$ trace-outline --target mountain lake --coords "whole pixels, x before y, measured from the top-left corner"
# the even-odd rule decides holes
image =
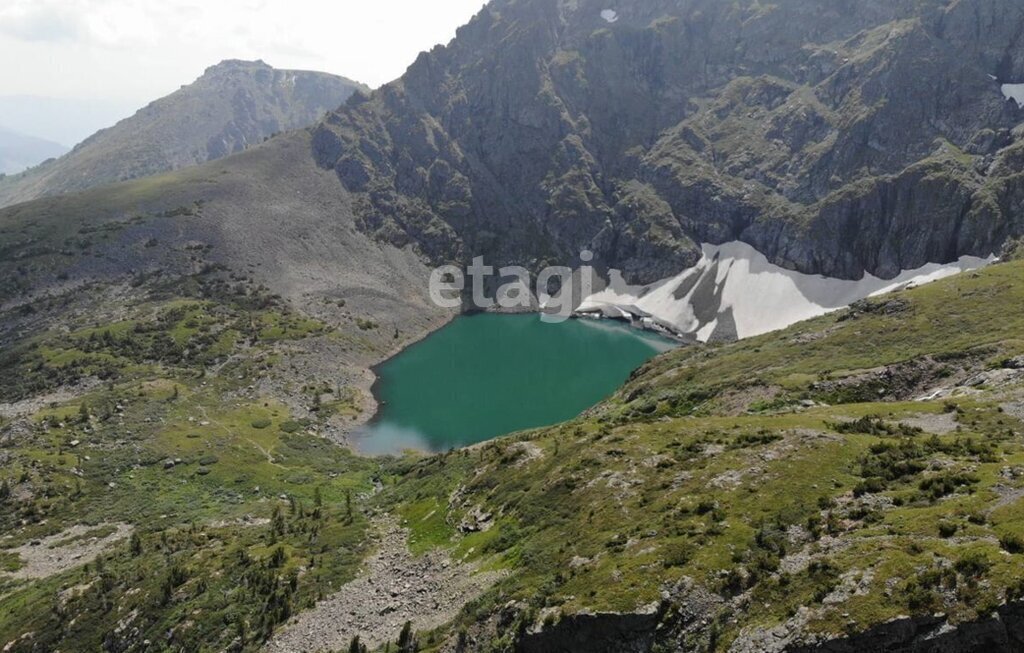
[[[437,452],[470,445],[513,432],[556,424],[573,418],[613,394],[641,364],[678,345],[674,341],[618,323],[580,319],[557,323],[544,322],[537,314],[480,314],[463,316],[378,367],[374,393],[381,405],[377,417],[356,436],[356,447],[365,454],[397,453],[407,449]]]

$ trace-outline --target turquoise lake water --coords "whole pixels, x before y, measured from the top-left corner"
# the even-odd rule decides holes
[[[473,444],[516,431],[555,424],[572,418],[611,395],[635,369],[654,356],[676,346],[671,340],[613,323],[577,319],[557,324],[543,322],[538,315],[483,314],[461,317],[379,367],[375,394],[382,405],[378,417],[358,436],[357,447],[367,454],[394,453],[409,448],[436,452]]]

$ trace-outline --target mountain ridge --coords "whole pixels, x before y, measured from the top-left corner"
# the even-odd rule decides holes
[[[1022,148],[1016,130],[1024,112],[1003,96],[1000,84],[1024,77],[1024,60],[1011,46],[1024,34],[1024,14],[1009,0],[841,3],[822,11],[805,0],[786,0],[770,5],[683,0],[617,3],[615,21],[604,20],[600,2],[543,0],[512,2],[497,0],[461,29],[452,44],[422,54],[401,79],[350,103],[316,127],[314,146],[319,164],[336,170],[344,185],[359,196],[360,220],[366,231],[392,243],[413,243],[435,262],[491,253],[495,261],[538,264],[549,257],[564,263],[588,247],[609,267],[623,269],[633,282],[653,283],[697,262],[697,242],[745,241],[785,268],[853,280],[866,271],[885,278],[930,262],[946,263],[962,255],[988,256],[1024,227],[1013,208],[1023,193],[1014,163]],[[535,251],[538,232],[553,251]]]
[[[0,174],[15,174],[49,159],[65,154],[69,149],[63,145],[41,138],[28,135],[12,130],[0,126]]]
[[[143,107],[132,116],[94,134],[77,145],[66,156],[0,182],[0,206],[81,190],[100,185],[142,177],[218,159],[256,144],[277,133],[311,125],[325,113],[338,106],[354,92],[365,87],[350,80],[325,73],[274,69],[261,61],[226,60],[210,67],[194,82]]]

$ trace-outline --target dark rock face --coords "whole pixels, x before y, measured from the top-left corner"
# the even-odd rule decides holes
[[[881,625],[859,635],[822,644],[792,649],[790,653],[864,653],[873,652],[898,653],[1016,653],[1024,649],[1024,605],[1015,604],[1002,607],[992,618],[959,626],[955,629],[943,628],[946,624],[942,618],[916,619],[907,619]]]
[[[653,647],[658,619],[657,613],[641,614],[582,614],[564,618],[556,624],[539,632],[522,635],[516,646],[516,653],[647,653]]]
[[[772,649],[789,653],[1017,653],[1024,650],[1024,604],[1015,603],[1003,606],[990,618],[950,628],[943,617],[910,618],[879,625],[855,636],[832,639],[819,639],[818,643]],[[673,628],[659,628],[657,613],[580,615],[564,618],[558,623],[539,632],[521,636],[516,647],[517,653],[646,653],[653,650],[679,652],[705,650],[701,645],[680,643]],[[747,653],[748,649],[734,646],[736,653]],[[749,653],[765,653],[760,650],[749,650]]]
[[[493,0],[449,45],[421,55],[402,78],[369,96],[359,95],[317,127],[313,155],[356,195],[361,228],[396,245],[412,244],[434,261],[462,261],[485,254],[496,264],[574,263],[581,248],[591,248],[602,264],[623,269],[631,282],[649,282],[679,271],[697,259],[696,241],[746,240],[785,268],[856,279],[865,271],[887,277],[925,263],[995,253],[1007,237],[1024,231],[1023,131],[1024,110],[1002,96],[1000,83],[1024,82],[1024,17],[1016,0],[907,0],[724,2],[717,0],[621,0],[612,23],[601,16],[608,3],[589,0]]]

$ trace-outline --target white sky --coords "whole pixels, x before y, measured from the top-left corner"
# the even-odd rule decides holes
[[[0,94],[96,99],[139,107],[196,79],[205,68],[226,58],[262,59],[274,67],[319,70],[349,77],[376,87],[401,75],[419,52],[448,41],[485,3],[481,0],[0,0]]]

